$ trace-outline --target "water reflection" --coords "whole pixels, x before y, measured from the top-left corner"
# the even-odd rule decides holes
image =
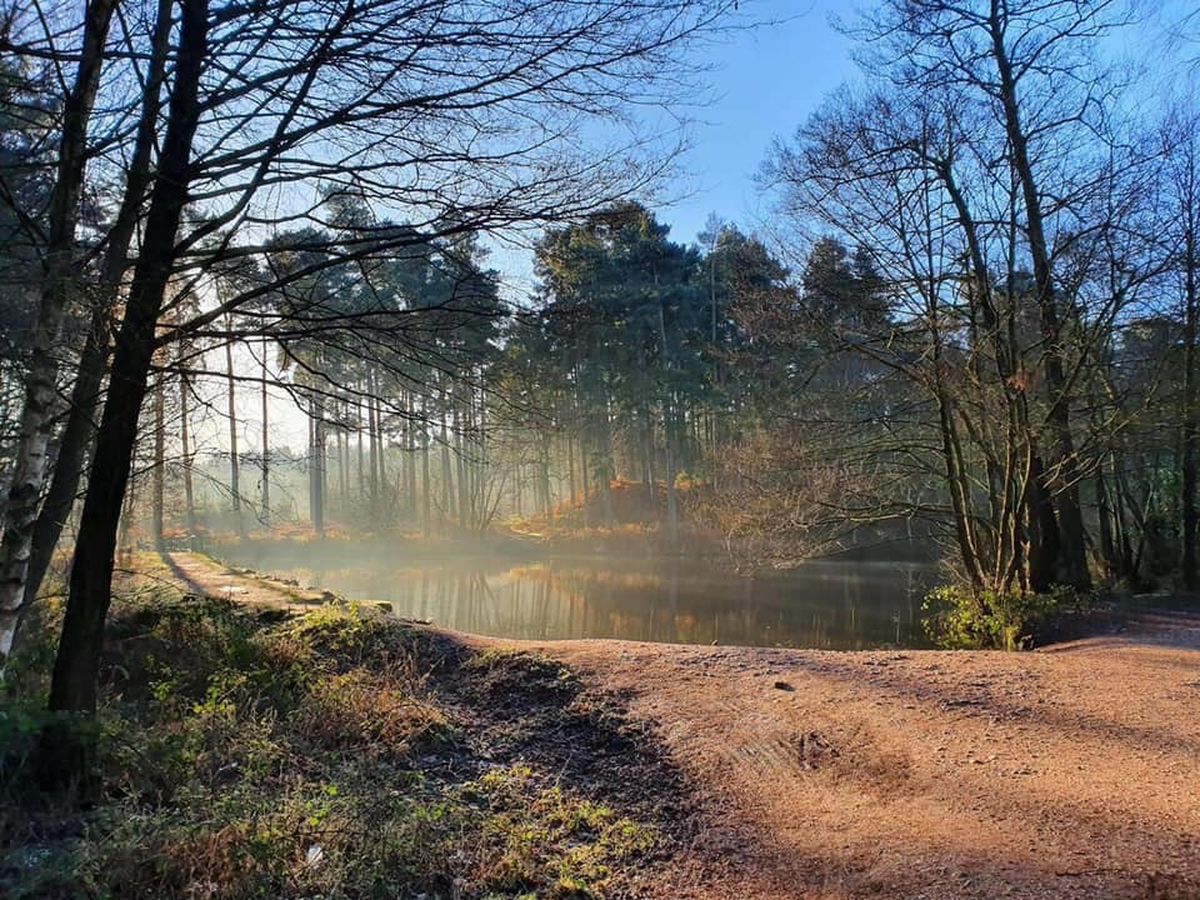
[[[850,649],[887,646],[926,647],[919,620],[921,597],[929,582],[929,569],[904,563],[813,563],[785,575],[749,580],[689,561],[557,560],[515,565],[485,560],[464,560],[408,566],[385,560],[357,559],[351,567],[336,563],[315,564],[298,548],[256,546],[230,549],[220,554],[226,561],[329,589],[350,598],[389,601],[397,615],[425,619],[452,629],[496,636],[528,639],[619,638],[645,641]]]

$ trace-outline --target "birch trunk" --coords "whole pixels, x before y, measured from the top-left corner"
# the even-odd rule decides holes
[[[48,449],[53,428],[59,346],[66,309],[71,298],[75,241],[79,202],[87,156],[87,129],[99,81],[107,37],[116,0],[93,0],[87,7],[83,43],[75,82],[63,108],[63,126],[55,184],[50,204],[45,278],[32,342],[18,439],[13,452],[13,473],[4,507],[4,532],[0,542],[0,676],[5,668],[24,601],[38,511],[48,468]]]
[[[151,153],[155,140],[155,127],[160,108],[159,97],[165,71],[171,21],[172,0],[159,0],[153,43],[153,53],[148,70],[137,137],[130,162],[121,207],[110,233],[102,271],[103,290],[95,305],[80,362],[51,480],[36,523],[24,592],[25,606],[35,599],[78,493],[86,455],[92,445],[106,363],[110,348],[112,308],[128,265],[128,252],[148,186]]]
[[[56,712],[95,714],[98,670],[104,623],[110,602],[117,531],[130,474],[140,409],[145,395],[158,318],[173,263],[177,231],[188,192],[191,148],[199,116],[198,88],[208,41],[207,0],[182,0],[179,48],[169,112],[141,253],[113,355],[111,385],[97,439],[92,471],[101,475],[90,479],[79,528],[64,620],[50,688],[49,708]],[[65,723],[45,731],[41,747],[42,782],[52,785],[83,782],[89,772],[94,739]]]

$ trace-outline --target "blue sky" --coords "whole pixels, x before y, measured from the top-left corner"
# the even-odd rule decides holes
[[[769,215],[770,202],[758,192],[753,179],[775,137],[789,137],[837,86],[860,75],[851,57],[851,42],[832,27],[831,16],[853,23],[859,11],[872,5],[871,0],[747,0],[742,7],[752,19],[775,23],[734,34],[704,57],[714,66],[708,77],[716,96],[711,106],[694,111],[693,146],[681,163],[685,173],[676,183],[677,190],[690,193],[685,199],[655,210],[672,228],[672,239],[686,243],[694,240],[711,211],[750,232]],[[1197,8],[1198,0],[1126,0],[1138,24],[1115,32],[1102,51],[1105,56],[1142,70],[1134,79],[1132,101],[1143,108],[1165,102],[1168,95],[1196,91],[1200,64],[1200,14],[1191,20],[1187,39],[1172,36],[1177,24]]]
[[[774,139],[791,135],[830,91],[855,74],[856,68],[850,57],[850,43],[831,26],[832,14],[852,20],[859,0],[744,0],[741,24],[764,23],[753,27],[737,29],[706,45],[691,60],[706,69],[702,76],[710,102],[674,111],[690,120],[688,150],[678,162],[678,173],[650,205],[660,220],[671,226],[671,239],[683,243],[693,243],[712,212],[748,232],[759,231],[759,224],[769,212],[770,201],[760,196],[754,179]],[[493,244],[490,264],[500,271],[505,294],[517,303],[525,302],[536,289],[529,248]],[[664,115],[672,128],[677,123]]]
[[[752,231],[769,208],[758,192],[753,179],[775,137],[790,135],[834,88],[855,74],[848,41],[830,25],[831,13],[851,19],[859,4],[846,0],[761,0],[746,5],[749,14],[772,23],[734,34],[708,50],[706,60],[714,66],[708,76],[716,97],[711,104],[693,112],[692,147],[682,161],[683,174],[674,187],[686,197],[657,212],[672,228],[673,239],[689,243],[703,227],[710,212]]]
[[[651,204],[658,218],[671,226],[671,238],[682,243],[694,242],[712,212],[748,232],[767,232],[772,200],[761,195],[754,179],[775,138],[790,137],[834,88],[861,75],[851,56],[852,41],[839,33],[830,20],[837,16],[851,24],[872,0],[743,0],[742,22],[767,23],[731,32],[697,50],[692,61],[708,68],[701,79],[709,86],[711,102],[677,111],[691,120],[689,149],[678,162],[680,172]],[[1200,17],[1193,22],[1189,41],[1171,39],[1172,27],[1194,9],[1198,0],[1125,0],[1139,24],[1113,33],[1101,53],[1143,71],[1134,77],[1133,104],[1144,108],[1163,103],[1169,95],[1196,91],[1196,77],[1200,72]],[[519,302],[535,291],[529,249],[497,245],[490,263],[501,271],[507,294]]]

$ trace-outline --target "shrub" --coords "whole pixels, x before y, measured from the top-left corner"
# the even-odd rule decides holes
[[[1077,608],[1081,599],[1072,588],[1056,585],[1047,593],[1012,591],[1008,592],[984,591],[975,592],[960,586],[941,586],[927,594],[923,603],[925,632],[934,643],[946,649],[1001,649],[1010,651],[1029,648],[1040,635],[1062,615]]]

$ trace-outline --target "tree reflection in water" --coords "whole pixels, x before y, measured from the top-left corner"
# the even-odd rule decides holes
[[[791,572],[758,579],[742,578],[691,560],[560,559],[518,564],[491,559],[453,559],[408,566],[385,558],[354,558],[352,566],[334,557],[323,563],[311,546],[263,545],[229,549],[221,555],[229,562],[326,588],[352,599],[389,601],[397,615],[425,619],[454,630],[521,639],[616,638],[645,641],[848,649],[928,646],[920,626],[920,602],[934,572],[927,567],[908,563],[854,562],[813,562]]]

